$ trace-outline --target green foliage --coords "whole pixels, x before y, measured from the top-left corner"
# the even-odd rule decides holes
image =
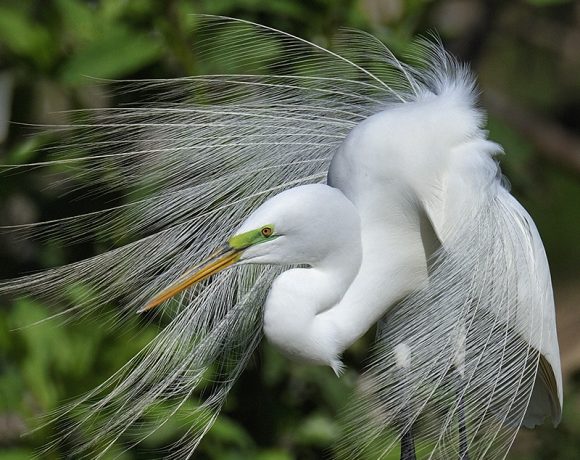
[[[8,450],[0,450],[0,460],[29,460],[33,457],[34,453],[30,450],[20,449],[12,449]]]
[[[116,27],[101,38],[97,39],[73,56],[62,69],[61,78],[64,83],[73,84],[80,84],[88,76],[102,78],[118,78],[131,72],[141,68],[157,59],[161,53],[161,45],[144,35],[134,33],[122,27]]]
[[[68,123],[76,116],[57,113],[61,109],[88,108],[135,102],[130,95],[109,96],[107,83],[96,79],[167,78],[202,73],[228,73],[255,71],[257,60],[279,59],[282,49],[272,37],[257,36],[256,54],[241,65],[234,55],[226,56],[218,52],[226,34],[248,33],[246,28],[235,25],[221,30],[210,43],[200,42],[194,13],[220,14],[255,20],[326,45],[341,25],[370,29],[400,54],[409,48],[412,36],[435,26],[430,21],[439,2],[424,0],[400,1],[400,11],[391,16],[367,2],[351,0],[249,0],[163,1],[5,0],[0,7],[0,66],[13,74],[16,81],[12,120],[21,122]],[[62,407],[63,402],[90,390],[122,366],[155,336],[159,326],[141,323],[137,317],[127,319],[122,330],[115,326],[115,305],[98,305],[98,313],[71,323],[58,316],[57,302],[0,299],[0,417],[12,417],[14,430],[0,434],[0,460],[30,459],[33,451],[63,431],[63,425],[53,424],[42,428],[38,418]],[[340,435],[337,419],[353,388],[370,340],[364,339],[345,354],[349,368],[339,380],[329,369],[292,363],[264,343],[257,358],[234,388],[224,411],[199,447],[199,458],[227,460],[282,460],[323,458]],[[489,125],[492,138],[503,144],[509,154],[502,165],[512,181],[514,192],[529,208],[544,237],[550,260],[557,273],[576,270],[580,254],[576,231],[580,226],[580,188],[575,177],[564,169],[538,160],[534,147],[503,122],[492,116]],[[478,67],[486,82],[498,86],[533,107],[552,112],[571,100],[580,105],[580,88],[558,84],[561,57],[548,49],[522,45],[512,34],[499,33],[490,46],[491,53]],[[74,187],[91,185],[90,192],[106,191],[107,177],[91,184],[92,178],[75,178],[75,171],[63,166],[0,177],[0,218],[5,218],[15,200],[37,217],[47,220],[63,217],[63,194],[76,192],[59,184],[53,177],[74,179]],[[30,241],[26,246],[1,234],[0,272],[5,277],[62,264],[98,253],[111,243],[98,236],[67,249],[55,238],[41,245]],[[535,450],[524,445],[514,453],[512,459],[576,459],[580,450],[580,389],[578,385],[568,390],[562,429],[555,431],[549,427],[534,432]],[[150,459],[187,433],[188,417],[198,406],[193,399],[137,447],[124,451],[125,446],[137,440],[129,433],[119,441],[106,458]],[[33,133],[15,124],[6,143],[0,146],[0,162],[15,165],[43,160],[51,152],[47,149],[59,134]],[[91,301],[91,287],[78,285],[63,293],[60,302]],[[64,209],[64,213],[85,212],[111,205],[107,197],[83,201],[80,208]],[[569,0],[527,0],[534,11],[553,12],[549,7],[572,5]],[[151,423],[169,414],[173,408],[159,403],[143,417],[142,423]],[[63,442],[44,457],[48,459],[64,458],[75,446]],[[120,231],[117,241],[126,242],[132,237]],[[41,427],[31,435],[20,439],[22,432]],[[387,460],[399,458],[396,451]],[[378,25],[381,19],[390,26]]]
[[[23,58],[30,59],[45,69],[53,58],[55,50],[48,30],[29,18],[26,11],[20,8],[16,8],[5,6],[0,7],[0,41],[5,49],[14,55]]]
[[[531,4],[537,6],[543,7],[544,6],[550,6],[568,3],[569,3],[573,0],[526,0]]]

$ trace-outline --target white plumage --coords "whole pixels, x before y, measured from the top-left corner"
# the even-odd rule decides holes
[[[561,417],[562,385],[550,277],[543,246],[531,218],[504,187],[494,157],[502,148],[487,139],[483,113],[475,107],[474,79],[437,44],[421,43],[416,67],[402,64],[380,43],[365,34],[347,33],[333,53],[284,33],[242,21],[206,17],[209,34],[218,34],[229,52],[251,57],[252,47],[274,46],[284,58],[283,75],[263,56],[264,75],[225,75],[129,84],[132,90],[156,91],[157,97],[140,108],[120,108],[97,114],[87,131],[97,152],[81,160],[87,174],[99,175],[102,169],[122,172],[111,178],[110,186],[149,190],[150,196],[118,208],[36,227],[40,234],[65,231],[66,238],[79,238],[89,226],[112,236],[127,228],[133,241],[115,250],[75,264],[3,284],[2,291],[25,291],[54,298],[62,287],[81,279],[93,288],[98,301],[122,299],[127,311],[157,304],[190,284],[192,266],[229,240],[226,258],[202,277],[234,263],[237,267],[182,293],[173,320],[146,349],[115,376],[82,399],[93,407],[81,424],[94,437],[85,450],[104,440],[113,441],[133,425],[154,402],[163,401],[178,410],[214,368],[214,390],[191,416],[191,431],[174,453],[175,458],[189,457],[212,423],[230,389],[265,332],[268,339],[293,358],[331,366],[338,375],[341,369],[340,354],[375,324],[379,323],[374,359],[361,382],[338,454],[353,458],[367,450],[379,458],[412,433],[420,458],[504,458],[520,425],[534,426],[547,417],[557,424]],[[101,424],[91,413],[108,414],[110,422]],[[203,91],[207,100],[196,105],[191,96]],[[158,427],[139,426],[144,436]],[[302,265],[283,270],[272,266]]]

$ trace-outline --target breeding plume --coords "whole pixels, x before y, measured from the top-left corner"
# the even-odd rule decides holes
[[[70,310],[83,316],[106,302],[118,304],[120,317],[145,311],[169,314],[171,319],[158,336],[120,371],[69,408],[88,406],[59,439],[75,436],[79,429],[89,441],[76,454],[98,458],[127,430],[140,430],[142,440],[165,423],[144,424],[143,415],[161,401],[175,412],[204,385],[201,403],[188,417],[189,431],[171,453],[176,458],[189,458],[214,421],[229,391],[264,336],[291,359],[329,367],[339,376],[343,367],[341,353],[376,324],[376,340],[370,363],[345,414],[344,432],[334,452],[343,458],[380,458],[401,445],[401,458],[482,459],[504,458],[521,424],[531,428],[547,419],[557,425],[562,415],[562,386],[550,275],[542,243],[531,218],[507,190],[495,159],[502,147],[487,139],[484,114],[476,105],[475,81],[467,68],[449,56],[438,42],[418,41],[407,64],[398,60],[384,45],[364,32],[344,32],[328,50],[280,31],[243,21],[212,17],[202,19],[210,53],[237,67],[224,74],[118,84],[122,89],[143,94],[140,105],[93,112],[85,126],[71,128],[74,144],[90,151],[81,158],[57,158],[51,161],[72,164],[90,178],[129,193],[126,205],[31,227],[37,236],[64,235],[64,241],[78,240],[89,231],[121,242],[117,248],[86,260],[3,283],[2,292],[43,296],[56,301],[65,287],[82,281],[91,292]]]

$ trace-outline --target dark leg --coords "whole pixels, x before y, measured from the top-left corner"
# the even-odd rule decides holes
[[[459,460],[469,460],[468,447],[467,430],[465,420],[465,415],[464,402],[462,396],[462,388],[461,388],[463,380],[459,374],[456,380],[457,384],[457,393],[459,398],[458,409],[457,416],[458,414],[458,426],[459,448]]]
[[[415,446],[414,442],[413,429],[412,425],[404,434],[401,439],[401,460],[416,460]]]
[[[407,399],[407,404],[410,404],[410,398],[406,394],[409,388],[408,379],[408,373],[410,365],[411,355],[411,351],[407,343],[401,342],[394,349],[395,358],[401,381],[404,395],[401,395]],[[413,423],[411,424],[401,437],[401,460],[416,460]],[[403,432],[411,419],[410,411],[408,406],[402,408],[399,421],[401,428]]]

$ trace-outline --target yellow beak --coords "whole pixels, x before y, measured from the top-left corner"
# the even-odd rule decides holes
[[[200,282],[232,265],[239,260],[242,251],[238,249],[227,248],[216,253],[207,261],[193,268],[187,272],[178,280],[160,292],[155,296],[144,306],[137,313],[141,313],[152,309],[194,284]]]

